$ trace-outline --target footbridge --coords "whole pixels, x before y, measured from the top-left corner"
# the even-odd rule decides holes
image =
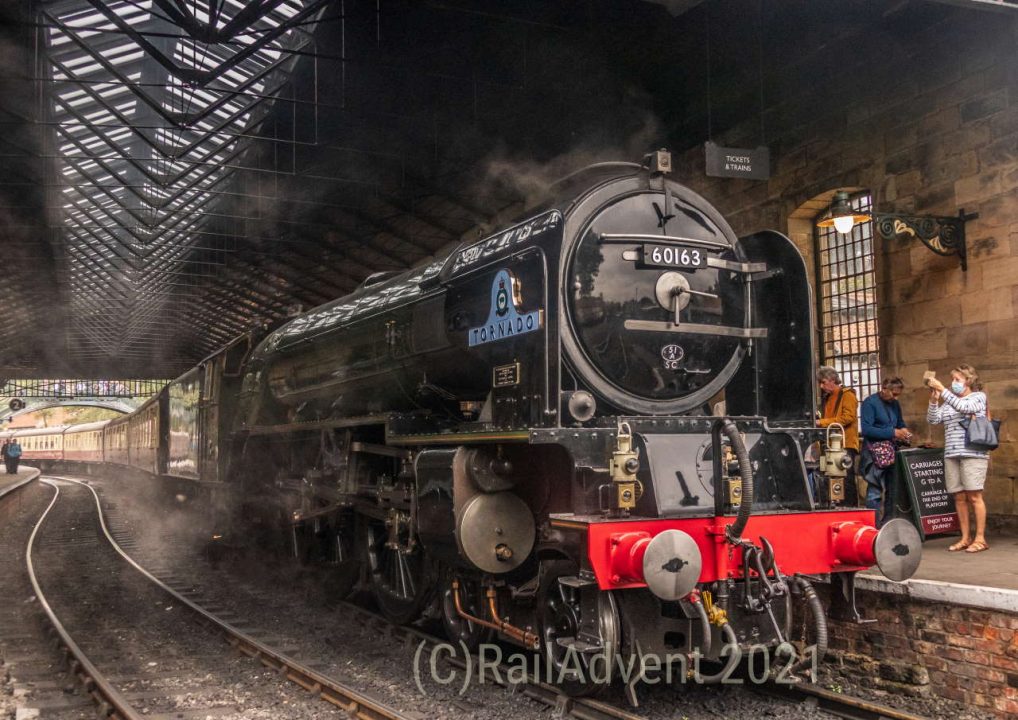
[[[157,393],[168,383],[164,380],[136,379],[121,380],[91,379],[0,379],[0,414],[7,420],[22,414],[55,407],[86,406],[104,408],[124,413],[131,412]]]

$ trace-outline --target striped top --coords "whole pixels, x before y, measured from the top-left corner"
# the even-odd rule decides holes
[[[945,428],[945,457],[987,457],[989,452],[968,448],[965,443],[966,431],[960,421],[974,415],[985,416],[987,411],[987,398],[984,392],[975,391],[964,397],[957,396],[950,390],[944,389],[941,396],[942,405],[931,402],[928,409],[927,420],[930,424],[943,424]]]

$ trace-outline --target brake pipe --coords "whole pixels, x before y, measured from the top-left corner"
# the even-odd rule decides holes
[[[818,666],[825,657],[828,645],[828,628],[823,606],[812,585],[806,578],[796,574],[791,580],[801,589],[815,621],[816,635],[816,653],[815,662]],[[792,667],[793,672],[801,670],[813,661],[809,657],[805,657]]]
[[[716,684],[720,683],[728,677],[730,673],[727,663],[717,674],[705,676],[697,675],[697,682],[704,684]],[[739,645],[737,636],[729,623],[726,621],[721,626],[721,630],[722,634],[728,641],[725,647],[729,646],[738,649]],[[722,653],[719,657],[723,657],[723,648]]]
[[[726,528],[726,536],[729,542],[737,543],[741,537],[752,511],[754,496],[754,483],[751,463],[745,442],[735,423],[729,418],[724,418],[721,425],[721,429],[730,441],[738,462],[740,475],[742,479],[742,496],[737,517],[734,523]]]
[[[698,593],[694,591],[690,596],[690,602],[696,610],[701,622],[703,638],[701,645],[701,653],[706,656],[710,654],[712,646],[712,630],[710,620],[708,614]]]

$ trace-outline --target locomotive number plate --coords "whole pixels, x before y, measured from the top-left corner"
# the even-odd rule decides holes
[[[658,267],[701,268],[707,266],[707,257],[702,249],[677,245],[667,245],[646,244],[642,245],[642,261],[645,266]]]

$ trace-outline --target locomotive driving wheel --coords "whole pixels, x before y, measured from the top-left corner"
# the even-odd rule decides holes
[[[621,624],[619,612],[613,594],[589,587],[585,588],[564,584],[561,580],[576,576],[577,568],[568,562],[555,562],[547,573],[540,596],[540,606],[544,660],[551,666],[551,676],[565,694],[575,697],[591,696],[609,688],[611,676],[607,669],[616,662],[616,656],[621,650]]]
[[[393,624],[405,624],[415,620],[420,614],[429,593],[424,574],[423,554],[414,542],[406,524],[398,514],[391,514],[386,521],[366,520],[363,525],[363,530],[366,565],[373,592],[382,614]]]
[[[347,598],[352,592],[359,578],[361,561],[358,555],[354,552],[353,541],[350,530],[342,527],[330,538],[334,544],[333,556],[330,562],[325,565],[325,587],[330,600],[341,600]]]

